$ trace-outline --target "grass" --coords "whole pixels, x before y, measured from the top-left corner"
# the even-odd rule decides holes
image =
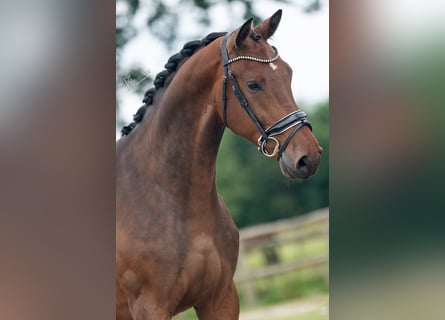
[[[325,266],[300,271],[296,271],[259,280],[254,283],[257,305],[270,305],[293,299],[302,298],[315,294],[325,293],[328,292],[328,268]],[[328,250],[327,236],[317,236],[300,241],[284,242],[275,248],[275,252],[279,258],[280,263],[288,263],[293,261],[302,260],[306,258],[319,256],[327,254]],[[245,257],[246,264],[249,270],[257,270],[267,265],[266,256],[261,249],[254,249],[246,252]],[[243,294],[243,289],[242,285],[237,285],[238,289],[242,311],[247,308]],[[292,233],[286,232],[277,236],[278,239],[283,240],[289,237],[294,237],[298,235],[294,230]],[[312,232],[319,228],[324,226],[322,224],[317,226],[312,226],[303,230],[298,230],[299,234]]]
[[[315,294],[326,293],[328,290],[327,280],[324,275],[328,271],[326,270],[316,269],[299,272],[294,272],[287,274],[270,278],[259,280],[255,283],[255,288],[257,303],[257,305],[273,305],[285,301],[310,296]],[[243,310],[247,309],[247,308],[243,294],[242,285],[238,285],[238,289],[240,298],[241,308]]]

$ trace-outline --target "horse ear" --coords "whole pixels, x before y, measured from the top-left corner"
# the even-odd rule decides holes
[[[252,28],[252,24],[253,18],[250,18],[241,26],[237,34],[236,39],[236,45],[238,48],[241,47],[243,42],[247,37],[250,33]]]
[[[279,24],[281,19],[282,14],[282,10],[280,8],[279,10],[275,12],[272,16],[259,24],[254,30],[258,33],[266,40],[272,36],[278,27]]]

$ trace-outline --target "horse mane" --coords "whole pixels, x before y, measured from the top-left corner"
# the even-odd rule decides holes
[[[209,34],[201,40],[188,41],[179,52],[170,57],[165,65],[165,69],[157,74],[153,83],[155,87],[152,87],[145,92],[143,100],[142,99],[143,104],[133,116],[133,122],[123,127],[121,131],[122,136],[128,135],[136,126],[137,124],[141,122],[148,108],[153,105],[156,94],[158,92],[163,88],[167,87],[176,72],[182,63],[192,55],[199,49],[206,46],[216,39],[226,34],[226,32],[214,32]]]

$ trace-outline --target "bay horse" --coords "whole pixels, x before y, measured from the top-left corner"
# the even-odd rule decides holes
[[[322,150],[313,134],[305,113],[299,110],[293,98],[290,86],[292,74],[291,68],[279,57],[277,49],[269,45],[267,41],[278,27],[282,12],[280,10],[254,28],[250,19],[232,33],[211,33],[202,40],[187,43],[180,52],[172,56],[154,81],[154,87],[146,92],[143,106],[135,114],[133,123],[123,128],[123,136],[117,141],[116,164],[116,317],[120,320],[128,319],[141,320],[149,319],[165,320],[189,308],[194,308],[200,320],[239,319],[239,301],[233,277],[237,263],[239,240],[238,231],[224,202],[218,194],[215,180],[217,152],[225,127],[254,143],[262,154],[277,160],[283,174],[292,179],[305,179],[315,173]]]

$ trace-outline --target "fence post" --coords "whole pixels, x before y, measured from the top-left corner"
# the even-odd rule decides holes
[[[242,284],[242,288],[244,299],[245,297],[246,306],[249,308],[256,306],[256,300],[255,289],[252,281],[247,281]],[[247,275],[249,271],[246,262],[245,248],[242,242],[240,243],[239,256],[239,264],[238,264],[241,275]]]

